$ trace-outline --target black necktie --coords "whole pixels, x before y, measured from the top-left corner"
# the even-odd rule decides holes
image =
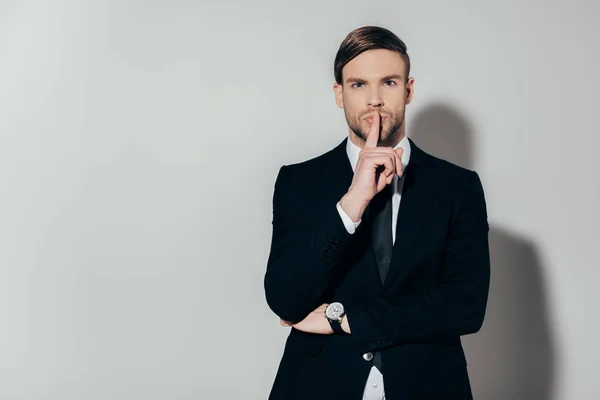
[[[392,256],[393,247],[392,226],[392,191],[393,181],[374,197],[371,203],[372,207],[371,213],[372,217],[372,235],[373,245],[382,284],[384,283],[389,269]]]
[[[393,247],[392,226],[392,192],[393,182],[387,186],[373,198],[370,204],[371,208],[370,212],[372,217],[372,241],[382,284],[384,283],[389,269],[392,256]],[[375,352],[373,360],[373,365],[383,374],[382,361],[380,352]]]

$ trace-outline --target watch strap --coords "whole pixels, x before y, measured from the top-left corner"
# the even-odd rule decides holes
[[[346,333],[343,329],[340,320],[333,320],[327,319],[334,333],[340,335],[346,335]]]

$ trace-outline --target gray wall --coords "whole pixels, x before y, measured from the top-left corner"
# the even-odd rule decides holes
[[[407,42],[416,80],[416,97],[408,110],[408,133],[422,148],[479,172],[485,185],[490,217],[493,278],[486,322],[481,332],[464,340],[477,399],[594,399],[600,395],[597,383],[599,278],[598,238],[597,107],[600,31],[596,24],[600,6],[592,1],[354,1],[250,2],[136,1],[0,1],[0,183],[0,399],[266,399],[287,332],[265,305],[262,283],[271,232],[271,196],[278,167],[326,152],[348,134],[342,112],[334,105],[332,67],[336,49],[347,32],[366,23],[387,26]]]

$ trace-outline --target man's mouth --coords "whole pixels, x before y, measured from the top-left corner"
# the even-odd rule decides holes
[[[363,119],[370,124],[374,123],[373,122],[373,117],[371,116],[369,116]],[[388,118],[387,116],[381,116],[380,119],[380,123],[381,123],[385,122]]]

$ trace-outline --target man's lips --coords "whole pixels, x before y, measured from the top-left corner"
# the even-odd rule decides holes
[[[369,116],[364,118],[364,120],[370,124],[374,123],[373,122],[373,118],[372,116]],[[386,116],[380,116],[380,122],[382,123],[389,118]]]

